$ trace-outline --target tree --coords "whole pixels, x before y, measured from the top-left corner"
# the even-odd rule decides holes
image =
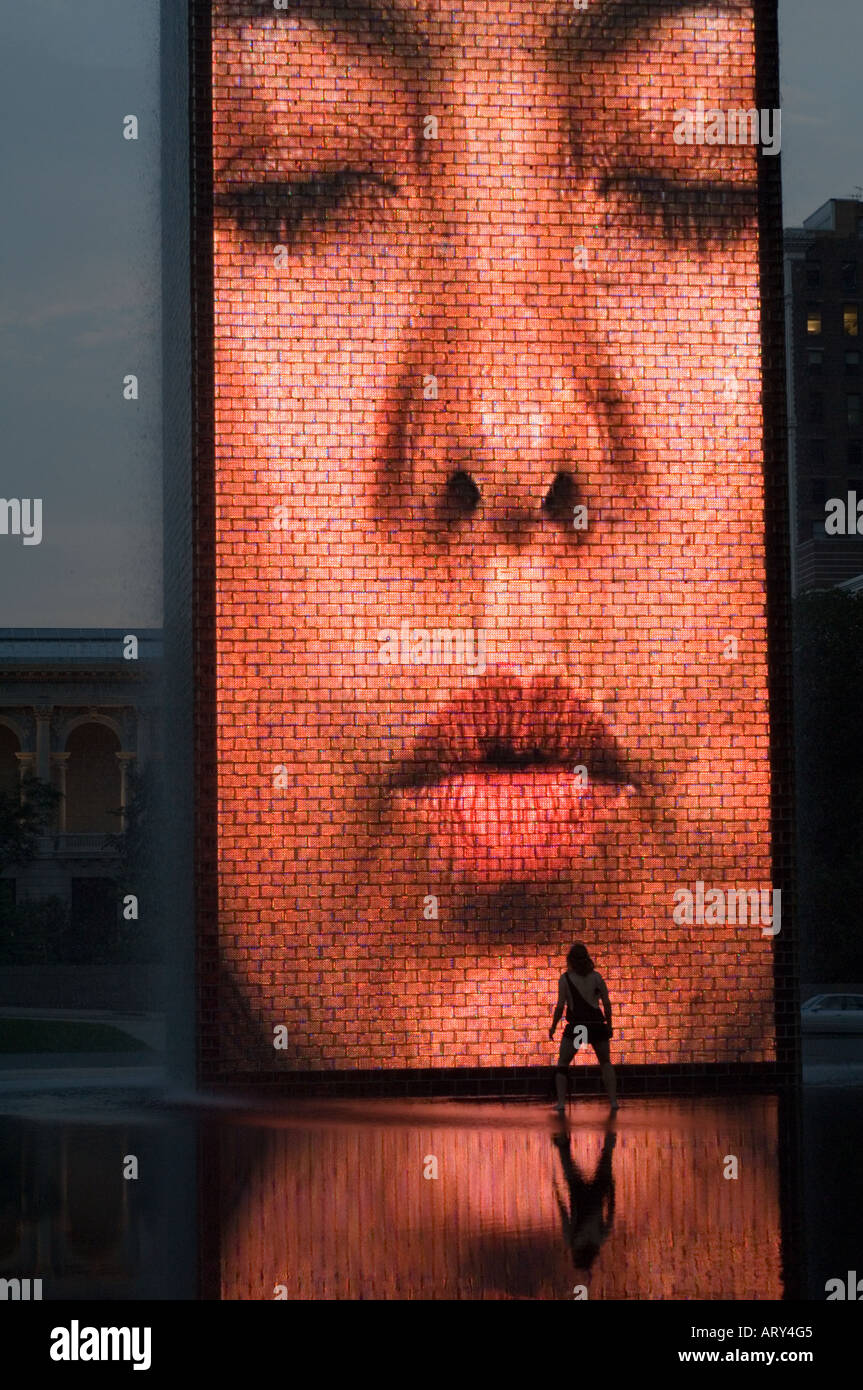
[[[144,771],[132,766],[128,771],[127,794],[123,832],[107,837],[119,855],[117,874],[118,890],[121,897],[132,894],[138,897],[141,917],[120,923],[117,949],[123,959],[150,961],[159,959],[161,954],[161,929],[164,891],[159,826],[165,823],[160,813],[162,788],[157,772],[153,767]]]
[[[50,785],[34,777],[26,777],[22,783],[20,796],[17,791],[0,794],[0,873],[8,868],[28,862],[36,853],[39,838],[51,827],[61,794]]]

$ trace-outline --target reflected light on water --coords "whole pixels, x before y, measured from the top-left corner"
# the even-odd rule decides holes
[[[782,1297],[776,1101],[772,1096],[729,1100],[635,1101],[609,1124],[606,1106],[588,1101],[573,1109],[566,1127],[534,1103],[386,1102],[298,1103],[283,1113],[235,1116],[209,1132],[218,1152],[222,1296],[229,1299],[574,1299],[774,1299]]]

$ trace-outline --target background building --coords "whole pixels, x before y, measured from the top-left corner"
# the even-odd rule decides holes
[[[863,535],[828,535],[825,529],[825,503],[831,498],[846,498],[850,490],[863,500],[863,375],[861,369],[860,308],[863,280],[863,203],[853,199],[831,199],[805,220],[802,228],[791,228],[784,233],[790,488],[792,517],[792,580],[794,592],[832,587],[863,572]]]
[[[15,797],[29,775],[53,786],[60,795],[51,821],[39,837],[35,854],[25,862],[0,864],[0,907],[4,912],[50,899],[68,910],[68,934],[81,944],[77,959],[86,960],[88,941],[96,951],[99,941],[108,939],[119,917],[119,876],[125,860],[121,833],[128,828],[131,810],[149,766],[159,755],[156,747],[161,669],[161,632],[149,631],[58,629],[14,630],[0,630],[0,793]]]

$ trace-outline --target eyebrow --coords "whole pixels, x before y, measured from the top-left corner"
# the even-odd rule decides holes
[[[702,10],[711,10],[729,14],[752,14],[756,0],[606,0],[598,6],[571,17],[567,27],[570,33],[577,27],[578,33],[583,33],[593,52],[605,53],[612,47],[626,41],[633,33],[651,26],[667,16]],[[576,25],[575,21],[580,18],[583,22]]]
[[[274,11],[271,0],[223,0],[222,18],[228,22],[260,18],[307,18],[322,28],[357,39],[371,48],[419,62],[428,56],[429,40],[411,6],[387,0],[289,0],[286,8]],[[755,0],[594,0],[587,11],[574,11],[569,0],[561,0],[557,14],[550,15],[550,26],[570,42],[578,36],[583,36],[591,52],[601,54],[666,16],[706,9],[727,13],[752,13]]]
[[[228,0],[223,6],[222,18],[228,22],[260,18],[307,18],[323,29],[358,39],[372,50],[392,54],[417,62],[426,58],[429,46],[427,37],[408,9],[389,0],[289,0],[286,8],[274,12],[272,0]]]

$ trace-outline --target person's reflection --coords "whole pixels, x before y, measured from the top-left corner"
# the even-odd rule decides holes
[[[564,1177],[568,1188],[568,1204],[562,1199],[559,1182],[555,1175],[555,1194],[564,1234],[576,1269],[587,1283],[590,1278],[590,1272],[602,1245],[610,1233],[614,1222],[615,1192],[612,1168],[612,1157],[617,1135],[610,1126],[606,1131],[603,1147],[591,1180],[587,1181],[573,1158],[570,1134],[564,1129],[555,1135],[553,1141],[558,1150]]]

